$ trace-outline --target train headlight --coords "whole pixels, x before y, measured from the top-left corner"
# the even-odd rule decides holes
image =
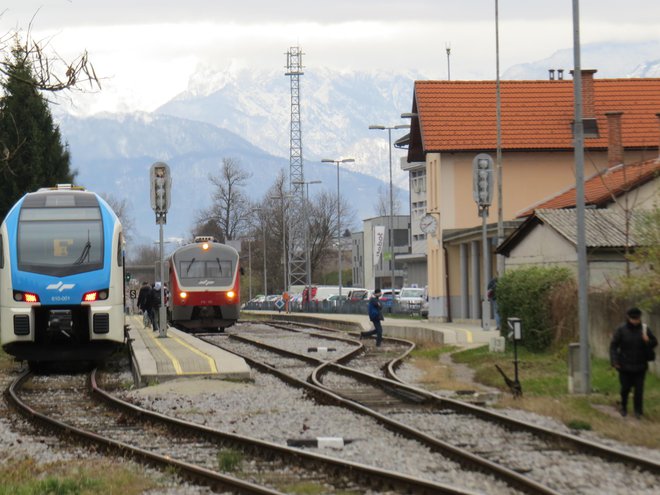
[[[236,293],[232,290],[231,290],[226,293],[228,299],[234,299],[236,295]]]
[[[187,292],[183,291],[182,292],[181,291],[179,295],[180,297],[180,298],[185,300],[187,297]]]
[[[36,294],[27,292],[17,291],[13,291],[13,297],[15,301],[19,302],[36,303],[40,302],[39,296]]]
[[[207,250],[209,249],[209,244],[208,242],[204,242],[202,245],[202,249],[206,251]]]
[[[82,302],[93,302],[99,300],[104,300],[108,299],[109,293],[109,289],[103,289],[96,291],[91,291],[84,294],[82,298]]]

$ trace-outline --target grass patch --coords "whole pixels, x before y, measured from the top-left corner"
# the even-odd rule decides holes
[[[513,352],[510,348],[504,353],[490,353],[488,347],[484,346],[454,353],[452,357],[455,362],[463,363],[475,370],[475,380],[486,385],[498,388],[504,393],[497,406],[523,409],[552,417],[575,429],[586,429],[586,424],[594,431],[623,442],[654,448],[660,448],[660,378],[647,372],[644,394],[644,418],[641,422],[633,418],[621,418],[617,412],[619,400],[619,386],[618,375],[606,359],[592,358],[591,365],[592,393],[588,395],[568,394],[568,377],[567,348],[540,353],[532,353],[519,346],[518,351],[518,361],[519,378],[523,391],[523,399],[513,399],[503,379],[493,366],[498,363],[510,379],[514,378]],[[631,395],[629,408],[633,403]]]
[[[61,462],[46,464],[37,464],[31,459],[24,459],[19,461],[10,461],[0,469],[0,495],[92,495],[100,493],[111,495],[137,495],[145,491],[156,487],[155,483],[145,478],[139,472],[102,461],[92,462]]]
[[[410,354],[411,358],[429,359],[434,360],[438,360],[441,355],[453,352],[457,349],[455,346],[450,346],[431,344],[418,344],[415,348]]]
[[[219,469],[224,472],[233,472],[237,470],[243,460],[243,454],[237,450],[231,449],[221,449],[218,453],[217,457]]]

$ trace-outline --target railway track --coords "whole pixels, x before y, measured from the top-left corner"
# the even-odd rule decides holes
[[[319,487],[325,493],[413,493],[468,494],[472,492],[414,478],[400,474],[253,439],[245,436],[226,433],[144,409],[119,399],[99,386],[95,370],[89,376],[73,375],[50,377],[36,376],[26,370],[11,384],[7,392],[10,402],[27,418],[49,428],[68,439],[72,436],[84,444],[176,470],[186,477],[229,493],[264,494],[286,493],[290,486],[302,483]],[[234,474],[222,473],[220,467],[231,459],[238,460]]]
[[[328,394],[325,400],[373,417],[388,428],[398,431],[464,463],[474,470],[491,470],[516,488],[531,493],[576,493],[584,491],[584,481],[570,476],[561,477],[560,472],[589,474],[594,464],[600,462],[602,471],[609,473],[609,478],[598,480],[589,479],[589,483],[594,484],[594,493],[606,493],[611,479],[615,479],[625,486],[632,484],[642,492],[659,483],[660,464],[656,461],[629,454],[576,436],[557,432],[508,417],[493,411],[466,403],[437,396],[426,391],[352,367],[361,367],[360,350],[353,349],[327,360],[299,354],[297,359],[305,364],[306,370],[313,369],[306,379],[313,384],[315,397],[321,397],[319,390],[324,389]],[[289,363],[296,359],[296,352],[284,349],[280,327],[274,332],[275,338],[231,336],[231,340],[240,340],[243,345],[259,346],[259,358],[250,362],[255,366],[274,360],[273,355],[285,356]],[[286,380],[287,367],[279,368],[275,365],[273,371]],[[270,345],[267,341],[280,339],[280,345]],[[396,357],[385,368],[393,369]],[[339,360],[350,365],[341,365]]]

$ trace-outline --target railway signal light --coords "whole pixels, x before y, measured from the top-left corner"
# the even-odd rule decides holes
[[[150,172],[151,192],[150,190],[151,206],[156,214],[156,224],[162,224],[166,223],[166,215],[171,203],[171,178],[169,166],[162,162],[156,162],[151,167]]]
[[[473,159],[473,197],[480,210],[491,206],[493,191],[493,160],[488,154],[480,153]]]

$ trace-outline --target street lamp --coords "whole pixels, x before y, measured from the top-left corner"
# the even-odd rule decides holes
[[[341,296],[342,290],[342,259],[341,246],[340,205],[339,171],[339,163],[352,163],[356,161],[350,157],[346,159],[337,160],[331,159],[322,159],[322,163],[336,163],[337,169],[337,212],[338,216],[337,220],[338,224],[337,229],[338,250],[339,268],[339,275],[338,279],[339,289],[339,296]]]
[[[307,293],[307,304],[311,299],[311,256],[309,215],[307,212],[306,217],[305,250],[306,248],[306,271]],[[306,191],[305,204],[309,205],[309,184],[320,184],[323,182],[319,180],[312,181],[295,181],[291,184],[302,185],[306,185]]]
[[[411,125],[407,124],[393,125],[395,126],[372,125],[368,126],[370,130],[388,130],[389,152],[389,177],[390,201],[389,224],[390,263],[391,275],[391,282],[392,294],[394,294],[395,284],[395,273],[394,250],[394,246],[393,233],[394,229],[393,214],[393,190],[392,167],[392,150],[391,131],[394,129],[409,129]]]

